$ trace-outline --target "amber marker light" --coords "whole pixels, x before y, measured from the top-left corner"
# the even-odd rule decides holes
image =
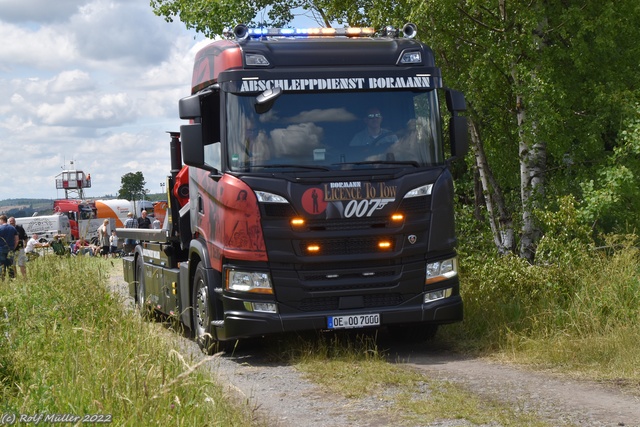
[[[400,213],[394,213],[391,217],[392,222],[397,223],[402,222],[404,219],[404,214]]]
[[[290,222],[292,226],[296,227],[300,227],[304,225],[305,224],[305,220],[302,218],[292,218]]]
[[[310,253],[318,253],[320,250],[320,246],[316,244],[309,244],[307,247],[307,251]]]
[[[384,240],[386,241],[380,241],[378,244],[378,246],[379,248],[384,250],[392,248],[391,247],[391,243],[392,242]]]

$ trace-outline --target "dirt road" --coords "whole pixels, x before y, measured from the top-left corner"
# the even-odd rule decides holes
[[[546,373],[537,372],[478,359],[468,359],[447,351],[435,349],[430,344],[404,345],[382,341],[381,346],[387,349],[391,359],[404,366],[424,372],[430,377],[459,384],[476,395],[506,403],[516,409],[537,413],[540,420],[547,420],[551,426],[610,427],[617,426],[640,427],[640,393],[629,393],[614,384],[604,385],[586,381],[577,381]],[[270,426],[340,427],[344,426],[363,427],[398,426],[389,409],[393,399],[368,398],[362,399],[348,399],[331,393],[308,381],[292,366],[269,363],[261,354],[259,345],[241,348],[232,355],[223,355],[204,362],[219,378],[230,393],[249,403],[263,419],[267,419]],[[179,342],[183,352],[197,362],[205,358],[195,342],[167,330],[166,334],[172,334]],[[457,427],[474,425],[456,418],[431,424],[415,424],[422,426]],[[126,284],[117,272],[110,280],[114,290],[128,298]]]

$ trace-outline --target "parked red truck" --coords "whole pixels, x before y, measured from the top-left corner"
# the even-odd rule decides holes
[[[433,335],[439,325],[460,321],[464,317],[457,267],[452,178],[449,168],[450,160],[464,156],[467,149],[466,118],[457,114],[466,108],[462,93],[445,89],[431,49],[415,39],[415,26],[409,24],[399,31],[388,27],[382,34],[360,28],[295,30],[234,28],[233,39],[212,42],[196,55],[191,95],[179,101],[180,118],[190,121],[171,137],[171,174],[168,178],[168,220],[163,230],[118,229],[119,237],[137,239],[140,243],[124,260],[125,277],[139,306],[175,316],[192,331],[205,352],[238,339],[299,330],[336,330],[350,328],[389,328],[392,333],[426,338]],[[445,154],[438,92],[443,90],[451,116],[448,124],[451,156]],[[381,122],[378,134],[365,143],[354,136],[368,129],[372,121]]]

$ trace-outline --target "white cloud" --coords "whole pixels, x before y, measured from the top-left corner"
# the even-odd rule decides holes
[[[95,90],[96,84],[91,80],[90,76],[87,72],[80,70],[70,70],[68,71],[63,71],[47,83],[47,88],[49,92],[60,93],[87,91]]]
[[[53,1],[49,0],[0,0],[0,20],[11,22],[34,23],[44,23],[60,21],[64,21],[89,0],[57,0]]]
[[[3,134],[2,150],[12,155],[0,168],[0,179],[3,183],[0,199],[31,197],[53,198],[65,196],[56,192],[54,178],[73,159],[75,167],[92,175],[92,188],[87,191],[88,198],[118,193],[121,175],[142,170],[151,192],[158,192],[170,168],[168,131],[177,130],[182,122],[176,113],[179,98],[189,95],[192,61],[202,39],[194,40],[194,34],[185,30],[180,22],[169,24],[153,14],[148,0],[58,0],[54,2],[47,0],[0,0],[0,128]]]
[[[0,21],[0,38],[2,45],[0,52],[0,72],[7,72],[26,71],[34,68],[45,71],[59,68],[61,64],[68,64],[78,59],[73,35],[65,31],[59,31],[51,27],[42,27],[32,30],[27,27],[22,27]]]

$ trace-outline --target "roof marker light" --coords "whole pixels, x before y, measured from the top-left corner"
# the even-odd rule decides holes
[[[245,56],[245,61],[247,66],[269,66],[270,64],[269,62],[263,55],[259,54],[255,54],[247,53]]]
[[[400,63],[405,64],[418,64],[422,63],[421,51],[411,51],[409,52],[403,52],[401,56]]]

